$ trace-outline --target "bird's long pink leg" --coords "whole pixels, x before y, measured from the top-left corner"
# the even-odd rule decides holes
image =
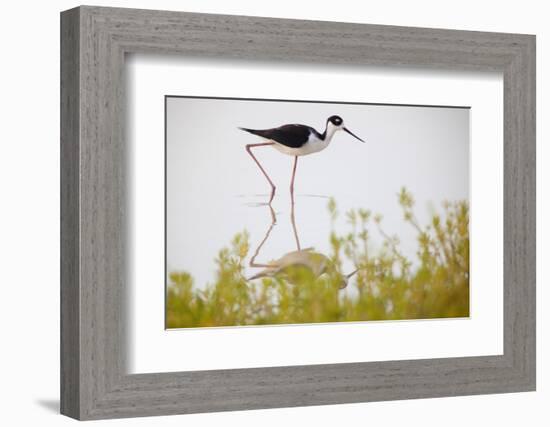
[[[292,205],[294,205],[294,184],[296,169],[297,168],[298,156],[295,156],[294,164],[293,169],[291,181],[290,188],[291,197]]]
[[[268,181],[271,186],[272,189],[269,204],[271,204],[275,194],[276,188],[272,181],[262,166],[252,152],[251,148],[256,147],[273,145],[275,143],[269,142],[265,143],[250,144],[246,145],[246,149],[247,151],[256,163]]]

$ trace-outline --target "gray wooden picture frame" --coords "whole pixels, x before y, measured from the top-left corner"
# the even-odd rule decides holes
[[[293,20],[81,6],[61,13],[61,413],[79,420],[300,406],[476,394],[528,391],[535,389],[535,36],[525,35]],[[503,355],[433,359],[128,375],[126,367],[125,279],[128,266],[126,262],[125,94],[124,73],[125,54],[138,52],[225,58],[239,58],[327,64],[407,66],[457,70],[490,70],[504,73],[504,318]]]

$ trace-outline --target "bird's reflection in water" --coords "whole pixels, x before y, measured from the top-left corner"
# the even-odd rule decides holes
[[[302,250],[296,224],[295,215],[294,204],[292,204],[290,218],[293,230],[296,247],[296,250],[291,251],[274,260],[267,263],[259,263],[255,261],[261,250],[261,249],[268,239],[276,223],[276,215],[271,205],[268,205],[271,217],[271,223],[261,241],[250,260],[249,267],[263,269],[246,279],[249,281],[266,277],[275,277],[282,278],[292,284],[297,285],[300,283],[300,279],[308,276],[315,279],[323,275],[327,275],[339,283],[339,289],[343,289],[347,287],[349,280],[358,270],[354,270],[351,274],[345,274],[341,273],[333,261],[325,255],[315,251],[311,246]]]

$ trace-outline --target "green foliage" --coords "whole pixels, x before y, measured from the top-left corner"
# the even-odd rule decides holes
[[[413,214],[414,198],[404,187],[397,196],[405,219],[417,232],[417,261],[416,266],[400,252],[398,236],[389,236],[382,228],[382,217],[362,208],[345,213],[351,231],[343,236],[332,231],[330,235],[331,253],[327,255],[335,268],[316,278],[308,268],[296,268],[289,277],[270,277],[248,282],[244,275],[245,260],[249,252],[249,237],[246,231],[236,235],[228,248],[221,249],[216,260],[216,280],[203,290],[195,288],[191,274],[184,272],[171,272],[167,292],[167,328],[331,322],[460,317],[469,317],[469,207],[466,201],[443,203],[442,213],[433,215],[430,223],[424,226],[420,225]],[[343,259],[351,260],[358,270],[349,282],[350,292],[340,291],[343,276],[339,272]],[[370,235],[374,230],[381,234],[384,244],[373,254]],[[335,200],[330,200],[328,208],[333,224],[338,215]]]

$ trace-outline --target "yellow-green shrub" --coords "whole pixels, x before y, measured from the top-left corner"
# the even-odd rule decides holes
[[[216,260],[216,280],[203,290],[195,288],[192,276],[186,272],[170,272],[167,293],[167,328],[357,321],[460,317],[469,317],[469,209],[467,201],[447,202],[442,205],[442,214],[433,214],[430,224],[420,225],[413,214],[414,201],[410,193],[403,189],[397,196],[406,222],[416,229],[418,246],[416,266],[400,252],[398,237],[386,235],[381,225],[382,218],[362,208],[345,213],[351,230],[347,235],[339,235],[333,231],[329,237],[332,250],[329,258],[338,268],[344,258],[353,261],[358,271],[350,283],[357,291],[346,294],[339,290],[341,278],[330,275],[315,277],[305,269],[295,271],[292,284],[279,277],[247,282],[244,276],[245,260],[249,252],[248,232],[244,231],[235,236],[229,248],[221,249]],[[379,232],[383,238],[383,245],[374,253],[369,249],[372,230]],[[335,202],[331,200],[328,207],[332,220],[338,216]]]

